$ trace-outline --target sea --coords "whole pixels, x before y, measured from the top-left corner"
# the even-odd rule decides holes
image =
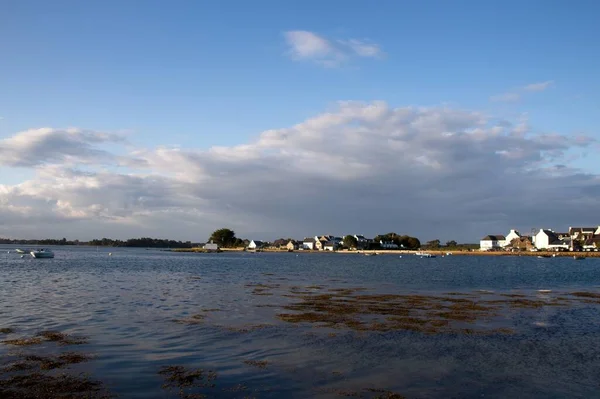
[[[37,368],[36,374],[84,376],[101,384],[101,394],[124,398],[345,398],[600,398],[600,259],[473,256],[448,255],[429,259],[407,254],[364,255],[325,253],[244,253],[195,254],[140,248],[52,247],[55,259],[36,259],[15,252],[16,246],[0,244],[0,332],[0,367],[0,395],[29,389],[15,383],[14,375],[30,375],[33,371],[15,366],[35,357],[77,352],[90,357],[85,362]],[[81,342],[48,338],[48,331],[64,334]],[[412,320],[426,313],[438,322]],[[19,339],[43,338],[26,345],[15,344]]]

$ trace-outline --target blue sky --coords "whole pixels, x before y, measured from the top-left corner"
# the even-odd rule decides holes
[[[2,2],[0,33],[11,40],[3,41],[0,83],[4,95],[0,97],[1,135],[7,135],[32,126],[84,126],[97,129],[134,129],[150,143],[159,143],[166,132],[184,143],[193,137],[211,144],[235,144],[270,128],[292,125],[319,111],[330,102],[345,99],[382,99],[397,104],[433,105],[444,102],[508,113],[523,111],[513,105],[505,107],[487,103],[490,96],[535,82],[554,80],[557,87],[543,96],[530,96],[524,100],[533,124],[540,129],[595,130],[600,80],[594,78],[600,68],[597,17],[600,5],[592,1],[488,1],[430,1],[408,2],[311,1],[293,2],[269,1],[191,1],[98,2],[26,1]],[[366,38],[380,44],[386,59],[357,61],[347,68],[327,69],[289,61],[282,33],[291,30],[308,30],[330,38]]]
[[[44,127],[63,128],[76,127],[126,135],[131,146],[139,148],[180,145],[200,150],[216,146],[233,146],[255,141],[264,130],[290,127],[323,112],[340,100],[384,101],[391,106],[447,107],[475,110],[496,118],[517,120],[525,115],[533,133],[552,132],[569,135],[582,134],[598,139],[600,49],[598,44],[600,3],[593,1],[378,1],[172,1],[24,1],[0,3],[0,79],[0,139],[9,138],[21,131]],[[340,48],[353,39],[378,48],[377,56],[360,56],[344,47],[344,60],[326,68],[310,57],[292,57],[286,31],[306,31]],[[4,167],[0,183],[13,185],[34,175],[35,169],[14,167]],[[569,162],[592,173],[599,165],[591,153]],[[129,149],[106,144],[119,154],[125,154]],[[529,90],[536,84],[547,84],[542,88]]]

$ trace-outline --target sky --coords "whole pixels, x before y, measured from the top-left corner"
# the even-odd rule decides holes
[[[240,237],[265,240],[320,235],[399,233],[430,239],[476,242],[486,234],[506,234],[511,227],[528,234],[533,227],[560,230],[577,225],[600,225],[595,213],[600,206],[599,146],[600,70],[600,3],[591,0],[459,1],[274,1],[68,1],[0,0],[0,159],[0,236],[16,238],[65,237],[69,239],[156,237],[204,242],[215,228],[231,227]]]

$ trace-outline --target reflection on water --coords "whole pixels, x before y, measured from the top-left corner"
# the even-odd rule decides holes
[[[89,340],[66,346],[44,334],[34,345],[0,344],[0,355],[12,366],[28,363],[38,371],[45,363],[75,372],[87,372],[113,394],[129,398],[178,398],[180,393],[202,393],[210,397],[304,398],[352,396],[361,397],[394,397],[392,392],[411,398],[502,398],[595,397],[600,389],[600,351],[597,344],[600,333],[600,259],[577,262],[566,258],[542,259],[523,257],[452,257],[429,259],[394,255],[371,257],[337,254],[185,254],[130,249],[56,248],[54,259],[39,260],[6,253],[7,245],[0,255],[0,329],[0,340],[34,339],[42,331],[60,332]]]

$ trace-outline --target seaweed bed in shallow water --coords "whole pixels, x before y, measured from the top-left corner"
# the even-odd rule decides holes
[[[70,365],[89,361],[93,357],[86,354],[74,352],[65,352],[54,355],[44,355],[25,353],[19,353],[7,357],[11,359],[0,365],[0,397],[4,399],[23,399],[28,398],[61,399],[66,398],[77,399],[81,398],[102,399],[113,397],[104,388],[103,383],[92,379],[87,375],[80,373],[74,373],[68,369]],[[52,342],[60,346],[66,344],[81,343],[85,341],[82,337],[73,337],[62,333],[45,331],[38,334],[34,337],[17,340],[21,342],[27,341],[30,346],[32,342],[39,343],[44,341]],[[60,373],[53,372],[58,369],[65,370]]]
[[[280,307],[290,312],[277,313],[277,318],[288,323],[308,323],[314,326],[359,331],[377,331],[381,332],[401,330],[430,334],[449,333],[460,333],[472,335],[505,334],[513,334],[514,330],[508,327],[490,328],[490,322],[501,321],[509,312],[517,310],[537,310],[547,307],[567,307],[579,304],[600,304],[600,294],[589,292],[574,292],[566,295],[552,297],[548,294],[537,296],[518,293],[501,294],[495,297],[491,297],[482,293],[450,293],[443,295],[397,294],[364,294],[365,288],[332,288],[323,293],[323,286],[310,286],[305,288],[320,289],[317,293],[293,286],[285,297],[292,298],[294,302]]]

